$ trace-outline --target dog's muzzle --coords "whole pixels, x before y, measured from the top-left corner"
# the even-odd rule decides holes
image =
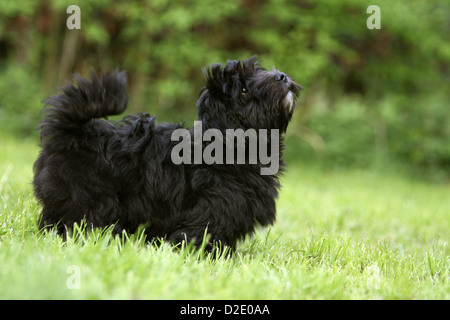
[[[295,104],[295,100],[293,92],[289,90],[282,102],[284,107],[290,112],[292,112]],[[288,84],[290,81],[289,77],[286,74],[282,72],[278,72],[275,76],[275,81],[279,81]]]

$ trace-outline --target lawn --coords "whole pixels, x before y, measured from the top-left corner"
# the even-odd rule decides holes
[[[128,241],[112,237],[108,231],[78,232],[65,242],[52,233],[39,233],[36,223],[40,208],[32,193],[32,164],[39,150],[34,140],[15,140],[0,136],[0,299],[263,299],[450,299],[449,270],[450,190],[448,184],[433,184],[409,179],[391,170],[323,170],[300,165],[290,158],[288,171],[282,181],[283,187],[277,204],[278,214],[276,224],[270,228],[258,230],[254,237],[240,244],[233,258],[213,260],[189,249],[178,251],[165,244],[160,246],[148,245],[139,234],[129,236]]]

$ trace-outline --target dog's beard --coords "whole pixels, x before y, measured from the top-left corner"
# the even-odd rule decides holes
[[[294,95],[292,92],[293,91],[288,91],[287,95],[285,97],[282,102],[283,106],[288,112],[292,113],[295,104],[295,100]]]

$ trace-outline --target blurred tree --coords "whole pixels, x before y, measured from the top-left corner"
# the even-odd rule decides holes
[[[76,3],[81,8],[81,30],[67,30],[67,7],[74,3],[63,0],[23,0],[19,1],[0,1],[0,95],[9,97],[0,101],[0,127],[10,127],[9,115],[36,114],[40,106],[37,102],[52,92],[75,72],[87,74],[92,70],[120,68],[128,71],[131,112],[143,111],[169,115],[171,119],[180,120],[186,117],[181,114],[187,112],[194,118],[195,100],[204,80],[200,67],[214,62],[246,58],[256,53],[263,59],[264,65],[277,67],[287,72],[306,88],[302,101],[303,118],[309,128],[298,125],[297,134],[308,133],[306,140],[318,142],[316,150],[327,148],[330,159],[352,159],[357,144],[363,154],[371,154],[373,144],[376,150],[390,153],[417,166],[438,166],[447,172],[450,157],[447,145],[450,137],[448,120],[450,41],[450,2],[446,0],[376,1],[381,11],[381,29],[368,29],[366,24],[368,3],[357,0],[237,0],[225,1],[203,0],[143,0],[139,1],[81,0]],[[360,120],[356,119],[348,112],[335,110],[342,98],[358,97]],[[351,133],[365,132],[352,144],[342,130],[326,125],[330,119],[335,119]],[[18,131],[28,132],[32,129],[17,123]],[[365,122],[373,128],[366,131],[359,126]],[[331,128],[342,134],[337,137]],[[333,144],[340,136],[341,142]],[[433,104],[433,108],[428,108],[427,103]]]
[[[390,92],[397,94],[415,94],[439,88],[449,76],[450,45],[449,36],[449,1],[414,1],[403,2],[377,1],[381,9],[382,29],[369,30],[366,26],[366,3],[355,0],[323,0],[309,1],[269,0],[265,1],[161,0],[132,1],[122,2],[110,0],[79,0],[82,16],[82,31],[67,30],[66,25],[68,1],[38,1],[26,0],[21,2],[5,1],[0,2],[0,62],[13,61],[26,64],[32,73],[53,86],[68,78],[73,71],[87,72],[90,68],[109,69],[118,66],[127,70],[131,76],[133,89],[138,95],[146,93],[162,108],[191,105],[192,93],[198,90],[202,77],[198,69],[206,64],[231,58],[244,58],[258,53],[266,64],[289,70],[293,77],[309,88],[324,86],[333,93],[356,93],[375,98]]]

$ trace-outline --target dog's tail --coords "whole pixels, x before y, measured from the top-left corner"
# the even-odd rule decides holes
[[[92,73],[90,80],[84,78],[77,74],[74,77],[74,84],[70,84],[61,88],[62,93],[58,95],[47,98],[44,102],[49,107],[45,108],[46,115],[41,125],[41,137],[51,136],[61,132],[69,132],[92,119],[121,114],[126,109],[127,103],[127,97],[125,89],[126,85],[126,77],[125,72],[114,71],[109,73],[105,73],[100,81],[96,74]]]

